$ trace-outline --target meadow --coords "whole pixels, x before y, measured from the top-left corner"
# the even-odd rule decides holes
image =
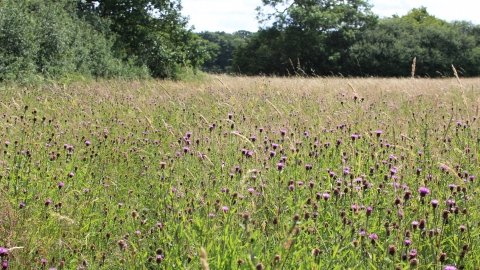
[[[64,84],[55,83],[25,87],[5,84],[0,86],[0,257],[3,269],[367,269],[478,269],[480,261],[479,132],[480,78],[415,79],[283,78],[211,76],[202,81],[190,82],[117,80]]]

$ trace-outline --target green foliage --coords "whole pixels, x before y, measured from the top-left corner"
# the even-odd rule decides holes
[[[357,64],[357,72],[352,72],[355,74],[385,76],[410,76],[412,68],[412,61],[416,56],[416,68],[415,73],[420,76],[441,76],[445,74],[452,74],[452,64],[459,68],[464,76],[472,76],[480,74],[479,38],[476,34],[479,27],[465,22],[447,23],[430,16],[424,8],[422,13],[415,9],[413,11],[401,18],[390,18],[382,20],[375,28],[367,30],[359,34],[357,42],[350,48],[351,61]]]
[[[207,50],[210,56],[210,58],[205,61],[201,67],[205,71],[215,73],[235,72],[231,65],[232,65],[233,53],[237,48],[245,44],[246,40],[252,33],[247,31],[242,30],[236,32],[232,34],[223,32],[210,32],[206,31],[197,34],[202,38],[208,41]]]
[[[147,66],[153,77],[168,78],[176,78],[179,64],[191,67],[195,70],[203,63],[203,59],[207,57],[206,50],[206,43],[186,27],[188,22],[186,18],[181,15],[181,6],[180,1],[158,0],[153,1],[141,0],[127,1],[106,0],[93,2],[78,2],[79,10],[83,16],[99,17],[110,20],[110,29],[116,36],[114,50],[116,56],[125,61],[132,61],[137,66]]]
[[[274,20],[272,28],[276,30],[265,29],[260,31],[256,39],[242,47],[243,52],[235,53],[234,63],[244,74],[258,74],[258,71],[271,75],[272,68],[276,74],[288,74],[292,67],[292,63],[297,63],[291,72],[300,72],[304,74],[325,74],[341,72],[344,70],[342,59],[350,45],[354,42],[355,33],[376,23],[377,17],[371,12],[369,4],[365,1],[357,0],[343,1],[305,0],[292,2],[276,0],[264,0],[262,4],[275,11],[269,14],[266,9],[258,8],[260,22]],[[263,60],[260,60],[260,67],[255,68],[251,58],[240,59],[251,54],[250,51],[264,52],[273,51],[265,57],[271,56],[278,59],[268,58],[267,62],[272,62],[274,66],[270,69],[264,69]],[[268,40],[269,35],[276,33],[276,41]]]
[[[89,77],[110,77],[123,76],[144,77],[149,75],[140,67],[132,68],[113,57],[111,50],[112,43],[85,21],[76,17],[74,13],[74,5],[68,1],[61,1],[55,2],[39,0],[17,1],[5,0],[0,15],[0,26],[2,30],[0,34],[0,80],[27,82],[42,78],[60,78],[73,74],[78,74]]]
[[[423,6],[419,8],[415,8],[410,11],[404,16],[401,16],[402,20],[412,23],[417,27],[420,25],[425,25],[425,24],[429,25],[433,24],[440,25],[440,26],[448,24],[446,21],[439,19],[432,15],[428,13],[427,9]]]
[[[480,74],[480,27],[467,22],[447,22],[429,14],[425,7],[412,9],[407,15],[400,17],[396,16],[378,21],[376,16],[372,14],[366,1],[330,1],[308,0],[299,1],[263,0],[265,9],[258,7],[260,22],[273,20],[273,26],[262,30],[256,33],[234,52],[233,66],[242,74],[253,75],[262,74],[293,75],[323,75],[338,74],[352,76],[411,76],[412,62],[416,56],[416,67],[415,74],[421,76],[442,76],[452,73],[451,64],[455,65],[463,76],[476,76]]]
[[[133,1],[125,3],[121,1],[102,1],[98,2],[62,0],[58,1],[38,0],[23,0],[19,1],[5,0],[1,2],[0,23],[0,81],[32,82],[41,78],[60,78],[81,76],[95,78],[110,78],[114,77],[137,78],[157,77],[162,78],[177,78],[182,67],[188,67],[194,71],[202,64],[206,54],[206,42],[186,27],[187,20],[180,15],[181,7],[178,1]]]

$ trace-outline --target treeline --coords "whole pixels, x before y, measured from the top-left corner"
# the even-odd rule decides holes
[[[416,75],[433,77],[450,75],[452,63],[463,76],[480,76],[480,26],[467,22],[447,22],[429,14],[425,8],[412,9],[407,15],[379,19],[366,0],[261,0],[263,7],[257,7],[259,22],[271,25],[256,32],[239,31],[232,34],[221,32],[207,32],[195,33],[187,27],[188,19],[181,14],[181,0],[0,0],[0,81],[32,82],[46,77],[56,79],[81,77],[96,78],[180,78],[186,73],[191,74],[200,69],[207,72],[249,75],[356,76],[411,76],[412,59],[416,58]]]
[[[215,46],[209,45],[213,57],[203,65],[202,69],[212,72],[225,72],[248,75],[293,75],[310,76],[315,75],[404,77],[411,76],[413,59],[416,58],[416,75],[430,77],[449,76],[453,74],[452,63],[463,76],[480,76],[480,26],[465,21],[449,22],[439,19],[428,13],[424,7],[414,9],[404,16],[396,16],[380,19],[370,11],[371,6],[365,1],[336,1],[318,1],[295,1],[280,13],[268,13],[260,10],[259,17],[274,21],[272,26],[247,35],[230,34],[215,32],[204,32],[199,34]],[[284,1],[264,0],[265,5],[276,6]]]
[[[176,78],[184,70],[195,71],[208,56],[206,49],[206,42],[187,28],[187,19],[181,15],[180,1],[154,0],[117,1],[113,0],[55,0],[0,0],[0,81],[14,81],[25,82],[34,81],[40,78],[51,78],[58,79],[78,76],[95,78],[102,77],[144,78],[148,77],[167,78]]]

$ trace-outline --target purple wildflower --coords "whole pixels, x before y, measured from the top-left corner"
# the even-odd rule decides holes
[[[8,249],[7,249],[4,247],[0,247],[0,257],[4,257],[4,256],[8,255]]]
[[[419,190],[421,198],[422,197],[426,196],[426,195],[430,194],[430,190],[428,188],[424,187],[420,187]]]
[[[281,162],[277,164],[277,166],[278,170],[282,170],[284,167],[284,163],[281,163]]]

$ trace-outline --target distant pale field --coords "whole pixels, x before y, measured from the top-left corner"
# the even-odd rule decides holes
[[[0,259],[5,269],[353,269],[409,269],[475,269],[480,261],[480,202],[478,194],[480,128],[477,120],[480,101],[480,78],[398,79],[228,77],[208,76],[202,82],[132,81],[120,80],[70,84],[43,84],[27,87],[0,85]]]

